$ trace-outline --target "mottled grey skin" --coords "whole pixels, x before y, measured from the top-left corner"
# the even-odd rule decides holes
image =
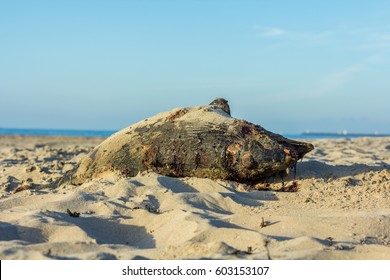
[[[224,99],[220,98],[215,100],[209,106],[192,107],[177,109],[156,116],[133,125],[111,136],[83,158],[76,169],[63,178],[62,183],[81,184],[88,179],[98,177],[107,172],[115,171],[127,176],[135,176],[138,172],[149,170],[163,175],[177,177],[187,177],[191,176],[215,179],[225,179],[248,183],[255,182],[274,175],[296,165],[297,161],[314,148],[312,144],[291,140],[270,132],[259,126],[243,120],[239,120],[231,117],[228,102]]]
[[[218,98],[214,100],[209,104],[216,106],[220,108],[230,116],[231,116],[230,105],[229,107],[228,102],[226,99],[220,98]]]

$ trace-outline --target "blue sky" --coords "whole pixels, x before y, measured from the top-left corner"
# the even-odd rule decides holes
[[[71,1],[34,1],[0,0],[0,127],[19,128],[120,129],[156,113],[178,107],[207,104],[216,97],[224,97],[229,100],[233,116],[259,124],[274,132],[297,133],[307,130],[315,131],[390,132],[390,1],[231,1],[167,1]]]

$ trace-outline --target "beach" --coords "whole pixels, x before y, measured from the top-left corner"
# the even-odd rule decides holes
[[[86,182],[79,186],[69,185],[56,186],[55,182],[74,168],[84,155],[105,139],[96,137],[17,136],[0,136],[0,259],[208,259],[390,259],[390,138],[371,138],[306,140],[316,147],[298,164],[295,184],[292,173],[285,179],[285,189],[278,178],[254,186],[228,181],[189,177],[183,178],[173,178],[150,172],[144,172],[129,178],[109,172],[103,176]]]

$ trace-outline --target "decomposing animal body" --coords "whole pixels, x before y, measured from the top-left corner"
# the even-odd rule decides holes
[[[231,117],[228,103],[225,99],[217,98],[210,105],[175,109],[160,114],[132,125],[114,134],[108,138],[83,158],[77,167],[63,178],[62,183],[81,184],[88,179],[98,177],[110,171],[115,171],[127,176],[134,176],[141,171],[149,170],[163,175],[177,177],[198,177],[216,179],[225,179],[248,183],[255,182],[277,174],[295,166],[298,160],[302,159],[304,155],[314,149],[312,144],[291,140],[266,130],[258,125]]]

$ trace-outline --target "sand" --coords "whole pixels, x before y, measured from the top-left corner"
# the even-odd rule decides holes
[[[101,142],[104,138],[16,136],[0,136],[0,259],[390,259],[390,138],[373,138],[322,140],[309,141],[317,147],[298,165],[297,176],[298,190],[294,192],[277,192],[283,184],[276,179],[256,187],[270,190],[252,190],[249,186],[228,181],[193,178],[171,178],[152,173],[143,173],[131,178],[126,178],[110,173],[101,178],[89,181],[80,186],[67,185],[54,188],[52,183],[74,167],[86,153]],[[67,213],[68,208],[77,217],[73,217]],[[292,185],[289,177],[286,184]]]

